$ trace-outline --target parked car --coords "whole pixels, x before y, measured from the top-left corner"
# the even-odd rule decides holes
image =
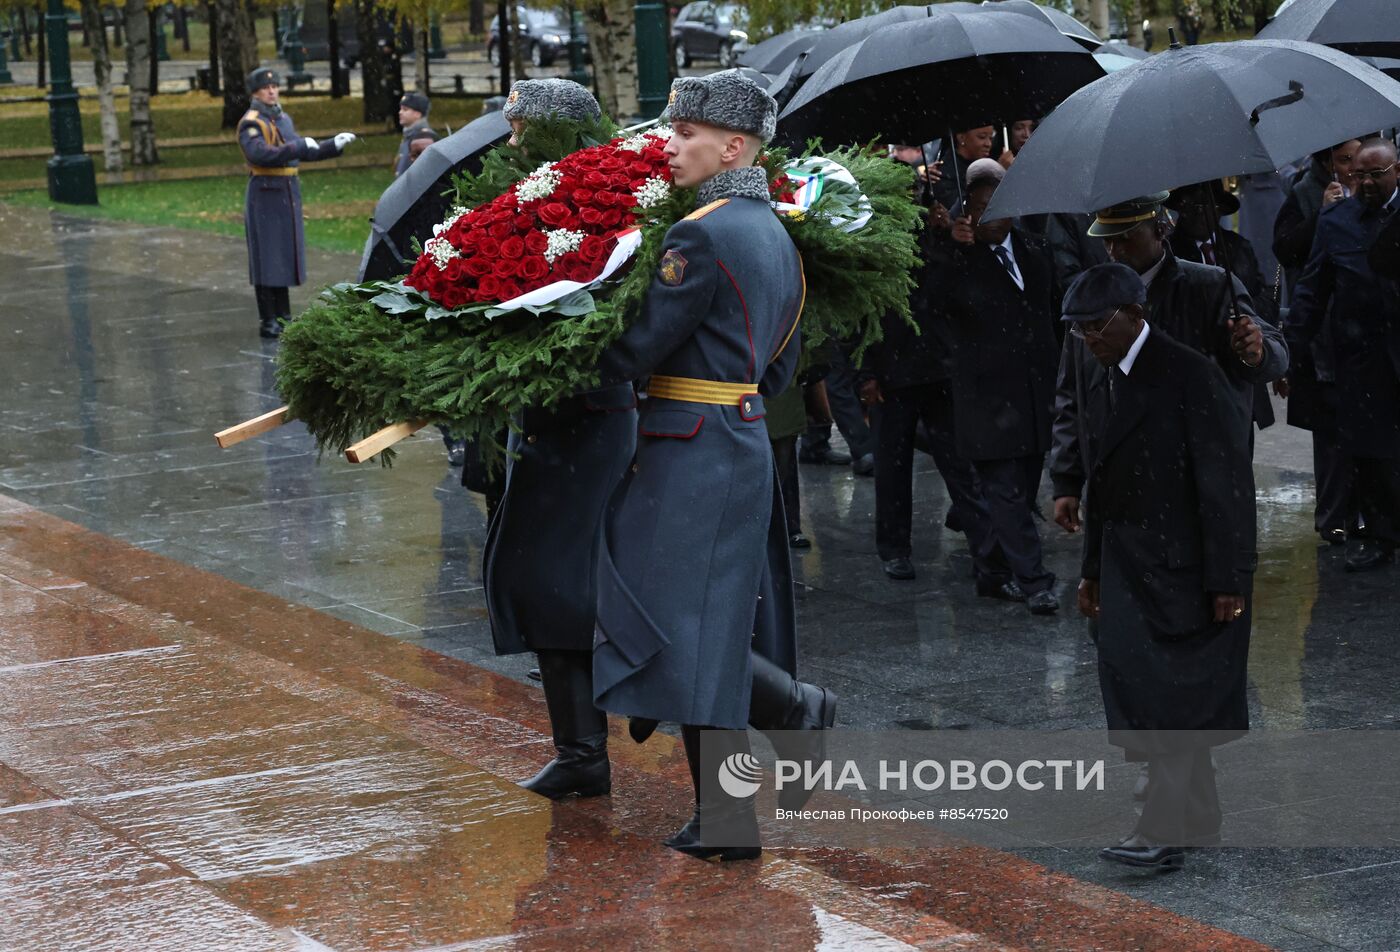
[[[672,26],[672,41],[675,63],[678,68],[689,67],[694,59],[717,60],[722,67],[729,68],[737,65],[738,54],[748,48],[748,34],[744,28],[746,17],[742,6],[738,4],[716,3],[705,0],[700,0],[682,7]]]
[[[556,59],[567,59],[570,34],[569,26],[556,11],[542,10],[519,6],[518,10],[519,36],[512,36],[512,41],[526,44],[525,50],[531,63],[536,66],[543,67],[551,65]],[[492,65],[499,65],[500,38],[499,31],[499,17],[492,18],[487,47],[488,59]],[[585,60],[590,55],[586,33],[582,37]]]

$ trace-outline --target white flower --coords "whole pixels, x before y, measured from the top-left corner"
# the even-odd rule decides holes
[[[435,237],[424,243],[424,252],[432,258],[434,264],[439,270],[443,270],[450,261],[460,256],[458,250],[445,238]]]
[[[553,231],[545,231],[548,243],[544,256],[551,265],[565,254],[577,250],[585,236],[583,231],[570,230],[561,228]]]
[[[643,208],[649,208],[666,200],[671,190],[670,184],[662,178],[653,176],[647,179],[636,191],[634,195],[637,205]]]
[[[669,126],[659,126],[652,129],[641,132],[626,139],[620,144],[620,148],[638,153],[648,146],[664,147],[674,132]]]
[[[440,236],[451,228],[458,220],[469,212],[469,209],[464,206],[454,206],[449,212],[447,218],[441,223],[434,226],[434,236]]]
[[[562,173],[556,170],[552,164],[544,164],[516,185],[516,197],[518,202],[524,203],[546,198],[552,194],[562,179]]]

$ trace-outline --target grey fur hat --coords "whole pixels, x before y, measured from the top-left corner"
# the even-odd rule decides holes
[[[725,70],[704,76],[677,78],[672,85],[666,115],[667,120],[694,122],[755,135],[765,144],[771,140],[776,130],[777,102],[764,89],[737,70]]]
[[[591,92],[577,83],[565,79],[550,78],[521,80],[513,83],[503,109],[506,120],[542,118],[553,115],[575,120],[596,119],[601,115],[601,108]]]

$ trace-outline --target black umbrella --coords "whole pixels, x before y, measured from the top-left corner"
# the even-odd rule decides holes
[[[1387,57],[1370,56],[1360,57],[1364,61],[1380,70],[1389,76],[1396,79],[1400,79],[1400,59]]]
[[[801,80],[813,75],[817,70],[844,50],[860,42],[878,30],[896,23],[926,19],[935,7],[931,5],[905,5],[895,7],[864,17],[843,23],[822,33],[813,46],[798,57],[794,78]],[[937,5],[938,10],[976,10],[980,8],[978,4],[967,2],[954,2]]]
[[[1299,40],[1319,43],[1357,55],[1400,57],[1400,5],[1394,0],[1295,0],[1279,12],[1275,18],[1259,32],[1257,39]]]
[[[778,34],[744,51],[738,58],[739,65],[757,70],[764,73],[776,74],[781,72],[802,53],[811,48],[823,35],[823,31],[799,29]]]
[[[1005,12],[1012,12],[1037,18],[1047,22],[1062,34],[1076,41],[1091,51],[1095,51],[1105,42],[1073,16],[1058,9],[1042,6],[1029,0],[983,0],[982,6],[994,11]]]
[[[380,197],[371,220],[371,230],[361,261],[359,281],[386,280],[406,273],[412,266],[412,238],[424,241],[433,236],[433,226],[442,222],[449,210],[450,200],[444,193],[451,189],[451,177],[464,171],[479,172],[485,152],[510,135],[510,127],[502,112],[496,111],[482,116],[426,149],[411,166],[390,185]]]
[[[1093,53],[1115,55],[1130,59],[1137,60],[1149,58],[1152,54],[1148,51],[1124,42],[1114,40],[1105,42],[1093,49]]]
[[[989,219],[1049,212],[1090,212],[1145,194],[1227,176],[1276,170],[1292,160],[1368,132],[1400,123],[1400,84],[1354,57],[1312,43],[1252,40],[1168,49],[1079,90],[1043,120],[1010,169],[985,214]]]
[[[922,142],[954,130],[1007,119],[1043,116],[1078,88],[1105,74],[1086,49],[1037,18],[992,13],[980,7],[952,3],[928,7],[924,18],[883,27],[829,61],[800,88],[779,117],[779,138],[792,145],[813,137],[836,143],[861,143],[876,139],[887,142]]]

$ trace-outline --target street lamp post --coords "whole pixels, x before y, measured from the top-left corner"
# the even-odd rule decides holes
[[[5,84],[12,83],[13,79],[8,67],[6,56],[6,44],[10,35],[5,23],[0,22],[0,84]]]
[[[668,19],[665,4],[656,2],[637,2],[634,7],[637,56],[637,67],[640,117],[646,120],[658,116],[667,104],[670,82],[668,46]]]
[[[446,59],[447,53],[443,47],[440,17],[437,13],[432,13],[429,20],[429,48],[427,54],[430,59],[435,60]]]
[[[568,79],[585,86],[589,85],[589,79],[584,60],[584,29],[582,23],[582,14],[578,9],[576,3],[569,3],[569,34],[568,45],[569,67]]]
[[[72,84],[69,54],[67,12],[62,0],[48,0],[46,22],[50,63],[50,87],[46,99],[49,105],[51,133],[55,154],[47,163],[48,196],[55,202],[94,205],[98,203],[94,168],[91,158],[84,153],[77,94]]]
[[[153,9],[150,15],[154,18],[156,45],[155,55],[158,62],[168,62],[170,58],[165,27],[164,6]]]

